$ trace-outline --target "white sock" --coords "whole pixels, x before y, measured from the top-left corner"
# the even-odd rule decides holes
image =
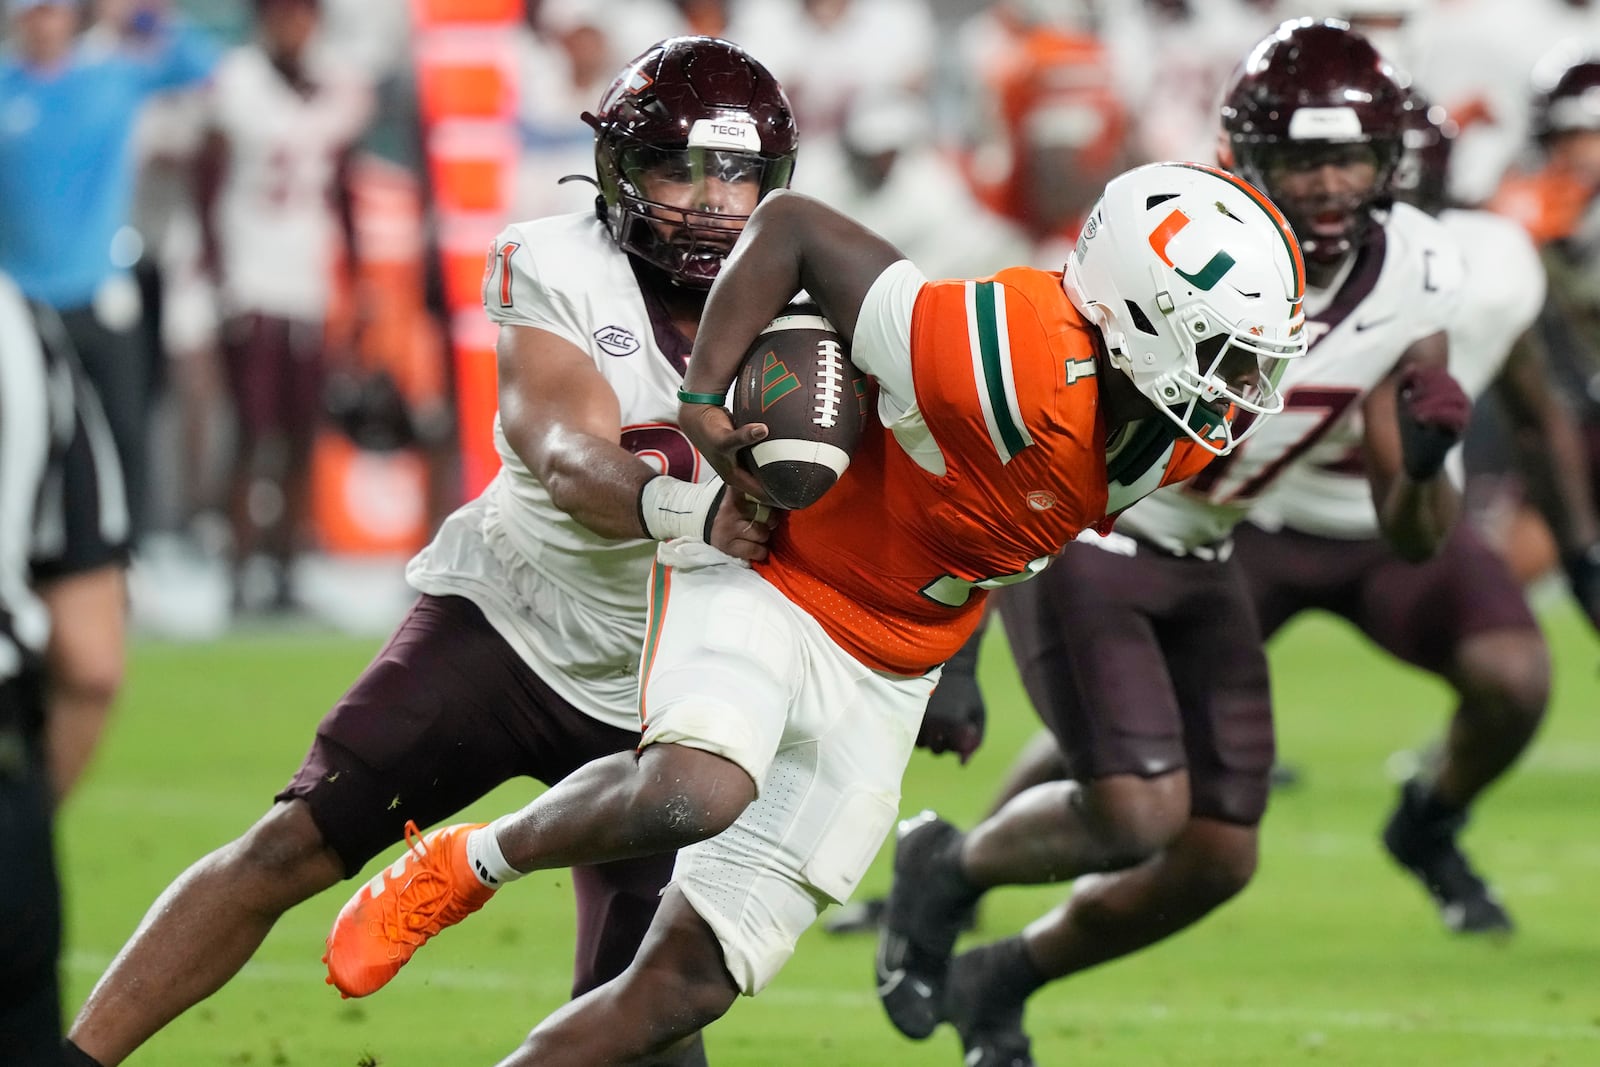
[[[483,884],[492,889],[497,889],[503,884],[523,877],[525,873],[515,869],[506,861],[498,841],[498,827],[508,816],[469,833],[466,842],[466,854],[474,872]]]

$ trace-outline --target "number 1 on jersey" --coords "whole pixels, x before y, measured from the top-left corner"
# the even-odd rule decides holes
[[[515,251],[520,248],[520,244],[516,242],[508,242],[498,249],[500,279],[499,294],[499,303],[502,308],[509,308],[513,306],[512,287],[511,258]]]

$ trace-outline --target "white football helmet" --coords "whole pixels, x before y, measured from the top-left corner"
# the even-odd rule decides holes
[[[1281,214],[1263,194],[1237,176],[1195,163],[1155,163],[1130,170],[1110,181],[1088,218],[1064,272],[1064,286],[1075,307],[1101,330],[1114,366],[1128,375],[1140,392],[1196,442],[1220,456],[1249,436],[1262,417],[1282,410],[1283,399],[1277,388],[1284,360],[1303,354],[1307,346],[1302,305],[1305,272],[1296,237]]]

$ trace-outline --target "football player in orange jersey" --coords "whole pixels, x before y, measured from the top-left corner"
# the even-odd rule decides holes
[[[976,627],[987,590],[1028,579],[1084,530],[1108,530],[1115,514],[1150,491],[1194,473],[1248,435],[1236,412],[1270,415],[1282,406],[1275,383],[1283,361],[1302,352],[1303,262],[1278,210],[1243,180],[1194,164],[1153,164],[1110,181],[1063,273],[1013,267],[985,280],[929,281],[890,244],[811,198],[778,192],[761,202],[712,289],[683,385],[679,424],[733,488],[759,496],[760,484],[733,464],[736,452],[767,436],[760,423],[734,428],[722,401],[752,338],[804,287],[849,344],[853,361],[877,383],[877,411],[841,480],[814,506],[786,515],[755,568],[685,538],[662,547],[652,579],[652,617],[641,666],[641,748],[589,763],[524,809],[464,835],[464,846],[415,849],[350,899],[329,937],[330,974],[395,972],[428,937],[473,911],[497,885],[533,870],[680,849],[674,876],[638,956],[624,974],[546,1019],[503,1064],[631,1063],[700,1029],[772,980],[823,906],[849,897],[896,818],[900,781],[940,666]],[[450,885],[447,899],[425,887]]]

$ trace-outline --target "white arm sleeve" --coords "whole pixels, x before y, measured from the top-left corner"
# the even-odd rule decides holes
[[[915,404],[910,348],[912,318],[916,297],[927,280],[911,260],[900,260],[887,267],[872,284],[862,302],[849,355],[856,367],[877,381],[880,392],[879,406],[885,425],[891,424]]]

